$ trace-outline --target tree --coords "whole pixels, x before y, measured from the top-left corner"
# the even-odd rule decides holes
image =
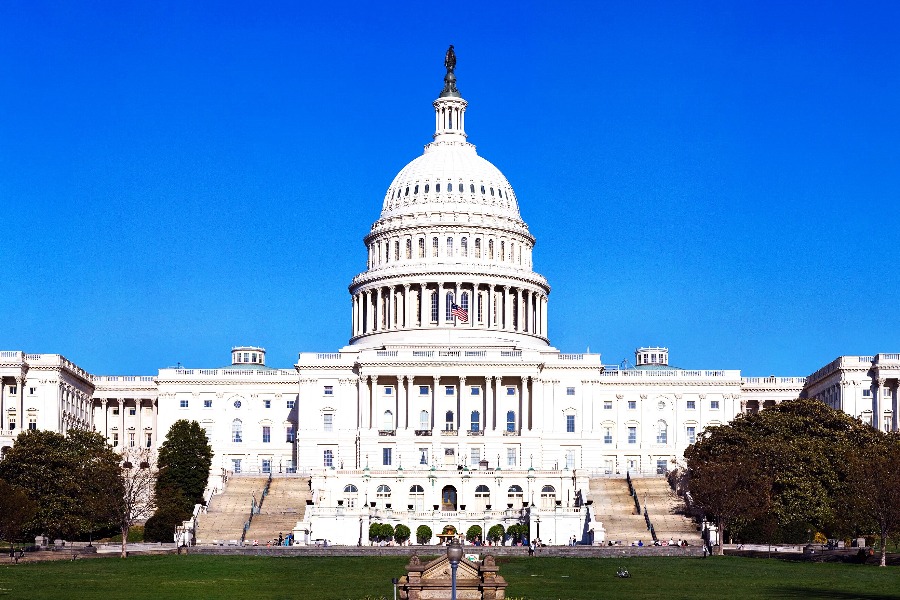
[[[24,489],[11,485],[0,478],[0,540],[7,540],[10,544],[10,550],[13,551],[13,541],[21,541],[22,532],[26,523],[32,519],[37,508]]]
[[[385,523],[380,526],[379,538],[381,541],[388,542],[392,540],[394,536],[394,528],[389,524]]]
[[[157,459],[158,471],[155,485],[156,511],[145,526],[145,540],[150,541],[171,541],[176,527],[191,517],[194,505],[203,502],[203,494],[207,484],[212,460],[213,452],[205,432],[198,422],[182,420],[174,422],[159,450]]]
[[[507,528],[506,533],[511,539],[514,544],[519,544],[528,534],[528,527],[523,524],[513,524]]]
[[[477,541],[480,541],[482,537],[482,530],[481,526],[477,525],[473,525],[468,528],[466,535],[466,540],[473,544]]]
[[[394,540],[400,545],[404,544],[408,541],[411,536],[411,530],[407,526],[402,524],[398,524],[394,529]]]
[[[886,540],[900,532],[900,505],[897,501],[897,494],[900,489],[900,437],[896,434],[879,433],[871,445],[850,450],[846,456],[848,475],[840,495],[840,507],[839,512],[842,522],[854,531],[876,532],[880,539],[880,566],[886,566]]]
[[[70,539],[89,535],[95,531],[115,528],[117,523],[115,516],[122,502],[122,486],[119,477],[119,457],[98,433],[72,429],[66,437],[55,432],[40,430],[27,430],[20,433],[12,447],[0,463],[0,477],[8,483],[22,488],[35,503],[37,510],[24,526],[24,534],[29,536],[40,534]]]
[[[844,457],[848,449],[866,446],[877,431],[844,413],[830,408],[817,400],[801,399],[783,403],[755,414],[741,415],[728,424],[706,430],[697,442],[685,450],[688,487],[695,505],[708,504],[704,507],[716,519],[712,496],[715,486],[704,483],[703,471],[708,482],[715,478],[719,480],[719,487],[726,486],[733,490],[747,489],[748,493],[743,499],[744,512],[741,518],[730,520],[730,536],[750,540],[770,527],[758,522],[760,502],[769,509],[765,516],[773,525],[771,537],[787,542],[808,541],[808,531],[834,531],[836,526],[836,496],[848,469]],[[754,483],[768,486],[769,498],[760,498],[759,489],[751,489]],[[734,512],[734,508],[718,505],[718,511]],[[717,470],[716,463],[726,466]],[[730,474],[736,468],[740,473]]]
[[[489,541],[496,544],[504,539],[506,534],[504,526],[501,524],[496,524],[489,528],[487,537]]]
[[[430,527],[426,525],[421,525],[417,527],[416,534],[416,540],[420,545],[424,545],[430,543],[433,533]]]
[[[369,538],[370,542],[375,542],[380,541],[381,531],[381,524],[376,522],[372,522],[369,527]]]
[[[122,536],[121,557],[127,559],[127,547],[129,531],[135,523],[146,519],[152,515],[156,507],[154,492],[155,477],[152,450],[132,447],[124,453],[120,474],[123,487],[123,498],[122,509],[119,514],[119,524]]]

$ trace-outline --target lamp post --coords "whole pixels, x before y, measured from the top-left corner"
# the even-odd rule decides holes
[[[397,586],[399,582],[399,578],[392,578],[393,590],[393,596],[394,600],[397,600]]]
[[[447,554],[451,567],[451,600],[457,600],[456,583],[457,571],[458,565],[463,555],[463,547],[455,540],[448,544],[447,550]]]

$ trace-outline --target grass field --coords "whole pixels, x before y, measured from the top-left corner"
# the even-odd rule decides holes
[[[0,566],[0,598],[128,599],[283,599],[360,600],[366,598],[392,598],[391,578],[404,574],[405,557],[303,558],[184,556],[113,558]],[[606,559],[515,558],[498,560],[502,574],[509,582],[507,597],[532,600],[621,598],[632,599],[654,598],[665,599],[753,598],[900,599],[900,570],[861,565],[794,563],[774,560],[721,557],[707,558],[652,558]],[[614,577],[617,567],[625,566],[633,576],[628,580]]]

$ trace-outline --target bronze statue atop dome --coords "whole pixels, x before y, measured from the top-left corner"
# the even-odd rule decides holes
[[[451,44],[446,52],[444,64],[447,72],[444,78],[444,87],[440,94],[440,97],[460,97],[460,94],[456,86],[456,80],[454,72],[456,64],[456,57],[453,45]]]

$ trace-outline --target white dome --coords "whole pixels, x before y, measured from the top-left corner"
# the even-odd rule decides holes
[[[434,143],[426,146],[425,153],[405,166],[394,179],[386,193],[381,214],[382,219],[408,214],[434,211],[451,212],[474,212],[497,216],[516,221],[521,221],[515,194],[507,179],[493,164],[478,155],[473,145],[464,143]]]

